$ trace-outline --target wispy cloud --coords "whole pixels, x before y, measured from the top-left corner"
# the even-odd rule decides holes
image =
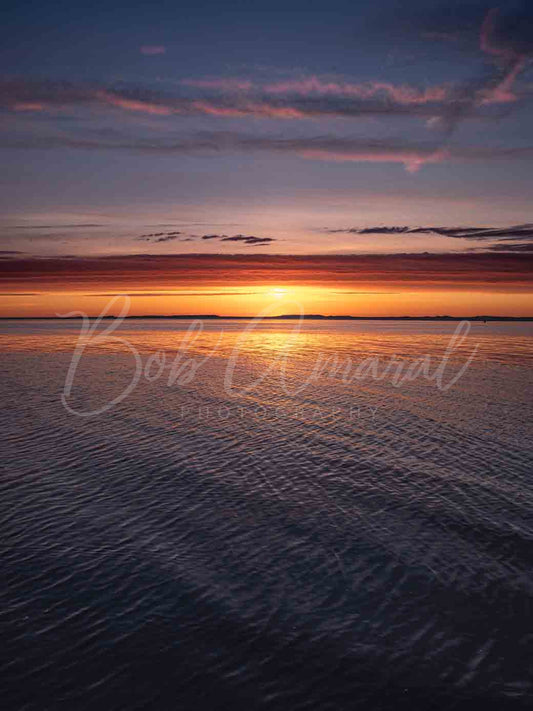
[[[144,45],[140,47],[140,52],[145,55],[160,55],[166,53],[166,47],[163,45]]]
[[[372,80],[364,83],[357,83],[329,81],[314,76],[296,80],[280,81],[265,85],[264,92],[281,95],[322,96],[332,96],[349,97],[361,99],[372,99],[378,97],[392,101],[400,105],[419,105],[443,102],[449,97],[451,90],[449,86],[432,86],[424,88],[420,88],[407,85],[397,85],[390,82]]]
[[[77,134],[65,132],[47,136],[42,134],[47,124],[40,124],[40,134],[26,137],[20,134],[3,139],[3,146],[30,148],[62,146],[71,148],[125,150],[148,153],[212,153],[224,151],[265,151],[295,154],[307,159],[339,162],[399,163],[413,173],[426,164],[531,158],[533,150],[530,146],[506,149],[481,146],[451,146],[450,139],[464,119],[490,119],[504,115],[525,93],[517,91],[516,83],[533,56],[533,43],[516,39],[516,28],[501,27],[498,10],[487,13],[479,31],[479,50],[489,60],[490,71],[478,80],[419,86],[376,79],[360,82],[314,75],[275,81],[232,77],[184,78],[174,85],[158,83],[151,87],[123,83],[109,84],[60,82],[37,79],[5,79],[0,82],[0,107],[15,112],[36,113],[73,110],[84,117]],[[176,130],[168,119],[200,115],[221,118],[283,119],[296,122],[319,118],[398,117],[423,118],[428,126],[441,129],[438,133],[428,131],[428,140],[415,142],[338,137],[330,135],[301,138],[250,136],[228,132],[206,132],[175,138]],[[88,121],[96,112],[137,113],[161,118],[162,132],[153,139],[109,134],[96,139],[87,127]],[[157,54],[165,50],[163,45],[143,45],[144,54]]]
[[[203,89],[213,89],[225,92],[247,92],[265,96],[271,95],[282,96],[316,96],[347,97],[361,99],[379,98],[395,102],[401,105],[417,105],[444,101],[450,94],[450,86],[433,86],[422,88],[404,84],[397,85],[390,82],[373,80],[356,83],[339,80],[325,79],[315,75],[296,79],[280,80],[273,82],[259,82],[244,78],[225,78],[183,79],[180,83],[185,86],[189,86]]]
[[[380,226],[360,228],[355,227],[325,230],[330,234],[351,234],[364,236],[375,235],[380,237],[393,236],[423,236],[432,235],[449,238],[483,243],[481,247],[470,248],[475,251],[482,249],[497,252],[528,252],[533,250],[533,224],[525,224],[506,227],[442,227],[437,226],[421,227],[397,226]]]
[[[146,234],[140,236],[135,239],[141,241],[154,242],[156,243],[167,242],[179,239],[183,239],[182,232],[178,231],[174,231],[170,232],[161,232]]]
[[[533,254],[533,243],[499,243],[497,244],[488,246],[487,249],[494,252],[512,252],[529,253]]]
[[[324,117],[391,116],[421,116],[429,119],[440,116],[450,124],[454,116],[484,116],[483,107],[489,104],[508,103],[517,99],[512,86],[525,67],[529,54],[492,44],[494,13],[490,13],[482,26],[480,48],[503,66],[480,82],[466,85],[449,83],[422,87],[375,79],[359,82],[310,75],[296,79],[258,82],[247,78],[226,77],[184,78],[178,82],[183,87],[196,90],[196,96],[181,92],[164,92],[158,87],[122,85],[95,85],[33,80],[4,80],[0,85],[1,105],[14,111],[37,112],[66,109],[81,105],[92,105],[162,116],[179,115],[206,115],[223,118],[242,117],[297,119]],[[166,49],[162,46],[143,46],[144,54],[160,54]]]
[[[283,92],[279,89],[270,92],[260,87],[251,91],[252,84],[246,80],[186,80],[191,86],[209,88],[215,93],[194,96],[162,91],[157,87],[114,85],[78,84],[30,79],[5,79],[0,81],[0,106],[10,110],[41,113],[45,111],[64,111],[81,107],[96,107],[163,116],[183,116],[206,115],[223,118],[240,117],[299,119],[322,117],[340,118],[377,115],[390,116],[420,116],[428,118],[439,112],[439,107],[447,102],[448,89],[442,88],[420,89],[381,82],[375,82],[362,85],[326,83],[315,78],[294,84],[295,91]],[[311,85],[315,90],[306,91]]]
[[[286,138],[275,136],[256,135],[231,132],[216,132],[202,131],[175,138],[135,138],[114,134],[107,137],[89,138],[61,135],[14,137],[0,138],[0,146],[15,148],[43,148],[66,147],[74,149],[126,151],[136,153],[169,155],[174,154],[204,155],[240,152],[244,153],[267,152],[298,156],[302,158],[334,162],[343,161],[383,163],[387,162],[403,164],[409,172],[414,172],[425,164],[443,162],[466,162],[531,159],[533,155],[533,146],[525,146],[508,148],[479,146],[456,146],[439,149],[432,141],[413,143],[403,141],[348,138],[326,135],[303,138]]]
[[[469,93],[463,96],[456,92],[438,88],[423,90],[389,86],[381,83],[356,88],[341,87],[339,93],[327,92],[301,92],[285,95],[280,92],[273,94],[223,93],[204,96],[187,96],[170,94],[142,87],[129,88],[108,86],[82,86],[69,88],[48,83],[42,87],[26,87],[23,81],[19,86],[0,81],[0,106],[15,112],[39,113],[72,110],[81,106],[89,106],[114,109],[157,116],[187,116],[204,115],[221,118],[255,118],[297,120],[320,118],[352,118],[369,116],[431,118],[443,115],[460,106],[464,114],[474,118],[484,118],[483,104],[508,102],[508,97],[489,96],[485,89],[477,97],[481,100],[473,100]],[[31,88],[42,100],[32,99],[29,92]],[[25,93],[31,97],[24,100]]]
[[[22,289],[26,285],[48,291],[82,290],[99,293],[111,282],[115,291],[160,291],[166,287],[172,290],[176,283],[198,290],[198,285],[208,283],[214,291],[240,286],[259,287],[278,284],[293,285],[310,285],[358,291],[402,291],[406,289],[441,289],[533,292],[533,254],[520,251],[516,253],[511,252],[492,252],[456,254],[320,255],[293,256],[257,254],[121,255],[104,257],[32,258],[8,260],[0,273],[0,286],[4,291]]]
[[[495,37],[497,21],[500,16],[499,8],[494,8],[486,14],[479,33],[479,46],[481,51],[492,59],[492,70],[480,79],[474,79],[458,86],[451,101],[442,108],[442,112],[435,115],[438,119],[437,125],[444,128],[443,146],[448,143],[458,127],[465,119],[479,114],[487,105],[516,103],[519,98],[515,91],[515,83],[527,66],[533,54],[533,46],[530,41],[527,48],[517,39],[515,27],[505,33],[505,38],[496,43]]]
[[[160,102],[155,102],[122,94],[118,92],[109,90],[97,90],[94,94],[95,101],[129,111],[139,112],[156,115],[167,116],[176,111],[172,107]]]
[[[480,92],[480,103],[503,103],[516,101],[517,97],[513,89],[516,80],[526,67],[529,58],[528,53],[523,53],[511,44],[499,44],[494,41],[494,36],[499,15],[499,8],[493,8],[486,15],[480,33],[480,47],[482,51],[494,57],[501,66],[501,74],[489,88]]]
[[[456,227],[431,226],[423,227],[395,226],[381,226],[358,228],[354,227],[326,230],[331,234],[340,233],[364,235],[378,235],[382,236],[389,235],[395,236],[402,235],[424,235],[431,234],[458,239],[480,241],[497,240],[514,240],[533,241],[533,224],[525,224],[506,227],[466,227],[462,226]]]
[[[265,292],[257,291],[217,291],[207,290],[205,291],[167,291],[145,292],[128,292],[127,295],[133,298],[138,297],[157,297],[180,296],[190,297],[191,296],[205,296],[209,297],[216,296],[241,296],[258,295]],[[123,295],[123,292],[107,292],[105,293],[94,293],[84,294],[84,296],[97,297],[111,297],[119,295]]]
[[[99,223],[75,223],[69,224],[61,224],[23,225],[13,225],[12,228],[19,230],[34,230],[57,229],[74,229],[79,228],[83,229],[88,228],[96,228],[101,227],[106,225]]]
[[[239,234],[233,236],[229,236],[222,234],[210,234],[208,235],[203,235],[201,240],[220,240],[226,242],[242,242],[251,245],[265,245],[276,241],[276,238],[251,236]]]
[[[157,243],[162,243],[171,241],[179,239],[178,235],[165,235],[167,236],[160,237],[154,240]]]
[[[155,243],[163,243],[176,240],[183,241],[206,240],[218,240],[224,242],[241,242],[248,245],[267,245],[275,241],[275,238],[267,237],[260,237],[249,235],[238,234],[233,236],[229,236],[225,234],[212,234],[200,236],[194,235],[185,235],[179,231],[161,232],[142,235],[136,238],[137,240]]]
[[[396,163],[402,164],[408,172],[415,173],[425,164],[442,162],[450,155],[442,149],[437,151],[432,148],[409,146],[388,146],[383,143],[369,142],[365,145],[355,146],[350,149],[336,151],[332,146],[324,148],[313,147],[302,149],[299,153],[303,158],[340,162]]]
[[[254,236],[250,236],[244,235],[239,234],[234,236],[220,236],[221,241],[228,242],[242,242],[248,245],[266,245],[277,240],[269,237],[263,238]]]

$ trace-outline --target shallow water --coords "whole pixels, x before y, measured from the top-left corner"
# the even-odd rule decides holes
[[[5,575],[0,611],[4,700],[7,709],[434,709],[471,708],[474,701],[495,709],[529,708],[533,700],[531,615],[533,584],[532,324],[473,324],[469,335],[451,354],[440,384],[446,387],[478,347],[463,375],[446,390],[433,378],[457,324],[434,322],[305,322],[298,334],[292,322],[264,322],[243,336],[248,323],[207,321],[202,332],[187,336],[188,321],[127,321],[119,331],[123,341],[86,342],[65,406],[61,399],[81,324],[74,321],[0,321],[2,380],[1,544]],[[427,355],[430,368],[411,381],[394,382],[395,367],[383,374],[392,357],[404,367]],[[109,407],[137,377],[139,381],[126,398]]]

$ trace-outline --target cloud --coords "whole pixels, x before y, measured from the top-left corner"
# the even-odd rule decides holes
[[[500,18],[500,9],[494,8],[486,13],[479,32],[479,47],[484,54],[492,58],[493,67],[490,72],[481,78],[467,82],[455,90],[455,95],[440,114],[436,114],[440,119],[439,123],[444,127],[444,138],[443,145],[447,143],[463,120],[479,114],[485,106],[493,104],[511,104],[519,100],[514,88],[515,82],[526,68],[533,54],[533,44],[529,36],[526,44],[521,40],[519,34],[517,16],[509,15],[498,25]],[[499,28],[499,40],[494,39]],[[527,22],[530,26],[531,17]]]
[[[0,147],[50,149],[56,147],[86,150],[102,150],[127,151],[132,153],[169,155],[174,154],[203,155],[240,152],[245,153],[265,152],[293,155],[308,159],[335,162],[343,161],[383,163],[388,162],[401,164],[410,172],[415,172],[424,165],[442,162],[467,162],[532,159],[533,155],[533,146],[525,146],[508,148],[479,146],[455,146],[440,150],[433,140],[415,143],[399,140],[376,140],[324,135],[302,138],[285,138],[276,136],[256,135],[222,131],[218,132],[203,131],[172,138],[151,138],[124,136],[116,132],[103,137],[89,138],[61,135],[14,137],[0,138]]]
[[[392,236],[407,235],[434,235],[469,241],[488,242],[497,242],[493,244],[485,244],[481,247],[470,248],[466,251],[477,251],[482,250],[502,253],[507,252],[519,252],[526,253],[533,252],[533,224],[525,224],[506,227],[435,227],[381,226],[362,228],[350,228],[325,230],[330,234],[337,234],[342,233],[346,234]]]
[[[404,84],[397,85],[390,82],[373,80],[357,83],[327,79],[313,75],[297,79],[285,80],[268,83],[255,83],[248,79],[232,78],[190,79],[180,80],[182,85],[205,89],[213,89],[225,92],[251,92],[258,96],[267,97],[271,95],[285,97],[301,96],[306,97],[321,96],[340,97],[365,100],[378,98],[384,101],[391,101],[401,105],[412,105],[435,104],[446,100],[450,92],[450,87],[445,85],[421,88]]]
[[[299,119],[322,117],[399,116],[424,117],[429,120],[441,116],[445,118],[456,113],[484,116],[484,104],[509,103],[512,86],[524,67],[525,55],[520,53],[507,62],[503,70],[482,81],[479,86],[474,83],[465,86],[449,83],[422,87],[377,80],[356,83],[339,79],[325,79],[314,75],[291,80],[257,83],[245,78],[188,78],[180,80],[179,85],[191,89],[193,94],[177,90],[163,92],[159,86],[148,87],[123,83],[107,84],[61,82],[35,79],[5,79],[0,82],[1,106],[14,111],[36,112],[65,110],[83,106],[92,106],[164,116],[179,115],[187,116],[203,114],[222,118],[241,117]]]
[[[259,291],[182,291],[180,292],[160,291],[158,292],[129,292],[127,295],[133,298],[136,297],[155,297],[178,296],[239,296],[258,295],[264,292]],[[121,292],[109,292],[107,293],[100,293],[84,294],[84,296],[93,297],[113,297],[119,295],[125,295]]]
[[[526,224],[507,227],[437,227],[381,226],[361,228],[352,228],[325,230],[330,234],[340,233],[366,235],[372,234],[381,235],[424,235],[431,234],[458,239],[483,241],[488,240],[512,240],[533,241],[533,224]]]
[[[66,82],[31,79],[2,79],[0,83],[0,106],[11,111],[35,112],[72,110],[85,107],[107,108],[163,116],[179,115],[183,116],[206,115],[223,118],[240,117],[298,119],[321,117],[352,117],[376,115],[422,116],[428,118],[439,112],[439,102],[446,102],[447,90],[441,87],[424,89],[378,82],[357,85],[326,83],[314,78],[310,80],[318,90],[306,94],[303,90],[307,80],[302,80],[300,91],[286,94],[278,90],[270,93],[261,89],[248,93],[246,81],[220,79],[214,80],[188,80],[192,88],[205,84],[204,89],[210,87],[215,93],[191,96],[178,92],[165,92],[158,88],[121,84],[110,85]]]
[[[487,54],[493,55],[497,58],[502,59],[506,62],[515,60],[521,54],[513,47],[508,45],[500,44],[494,42],[494,36],[500,12],[499,8],[492,8],[486,14],[481,27],[480,34],[480,49]]]
[[[126,110],[164,116],[167,116],[177,111],[161,102],[155,103],[142,98],[138,99],[115,91],[103,90],[97,90],[94,94],[94,98],[96,102],[106,104]]]
[[[16,229],[32,230],[35,229],[61,229],[66,228],[70,229],[81,228],[95,228],[105,226],[104,224],[98,223],[77,223],[73,224],[69,224],[27,225],[14,225],[13,228]]]
[[[246,244],[257,245],[263,245],[268,244],[276,240],[273,238],[261,238],[253,236],[240,235],[230,236],[224,236],[220,239],[223,241],[242,242]]]
[[[483,22],[480,33],[480,47],[482,51],[494,57],[503,67],[501,76],[497,80],[495,84],[486,91],[482,92],[481,103],[501,103],[517,101],[517,97],[513,90],[514,83],[518,77],[525,69],[531,50],[524,53],[512,44],[495,42],[494,37],[500,12],[498,8],[493,8],[487,14]]]
[[[405,233],[410,231],[410,227],[399,227],[397,226],[389,227],[384,226],[384,227],[353,228],[329,229],[325,231],[329,234],[335,234],[339,233],[350,234],[391,234],[395,235]]]
[[[492,119],[504,115],[524,94],[517,91],[516,83],[533,56],[533,43],[525,21],[520,23],[515,15],[493,9],[486,14],[478,33],[479,50],[490,62],[491,70],[481,78],[464,83],[453,82],[415,86],[376,79],[360,82],[314,75],[282,80],[260,82],[238,77],[184,78],[171,90],[123,83],[107,84],[61,82],[36,79],[5,79],[0,82],[0,106],[10,111],[30,113],[73,110],[88,114],[99,111],[139,113],[162,118],[203,115],[221,119],[242,118],[279,119],[298,121],[321,118],[394,117],[424,118],[427,126],[440,130],[427,141],[414,143],[396,140],[368,140],[327,136],[293,139],[206,132],[174,139],[172,131],[165,123],[166,138],[144,139],[109,135],[94,138],[84,129],[79,136],[63,134],[5,138],[4,145],[29,148],[64,146],[69,148],[171,153],[198,153],[267,151],[297,155],[310,160],[365,163],[398,163],[412,174],[431,163],[529,159],[533,156],[532,146],[507,149],[479,146],[451,147],[449,141],[464,119]],[[142,45],[143,54],[165,53],[164,45]],[[449,28],[443,25],[432,28],[449,35]]]
[[[446,100],[450,92],[450,86],[432,86],[420,89],[420,88],[407,85],[396,85],[392,83],[383,81],[370,81],[356,84],[347,82],[327,81],[316,76],[312,76],[296,80],[280,81],[265,85],[264,90],[267,94],[313,96],[312,95],[349,97],[363,99],[371,99],[378,97],[394,102],[400,105],[412,105],[435,104]]]
[[[140,47],[140,52],[145,55],[160,55],[166,53],[166,47],[163,45],[144,45]]]
[[[208,235],[203,235],[201,239],[204,240],[212,240],[217,239],[226,242],[241,242],[252,245],[265,245],[275,241],[275,238],[250,236],[240,234],[232,236],[228,236],[224,234],[210,234]]]
[[[10,109],[16,112],[44,112],[48,107],[44,104],[33,101],[15,101],[10,105]]]
[[[442,114],[458,103],[451,93],[449,99],[428,101],[423,96],[423,92],[418,99],[413,92],[412,100],[408,100],[408,91],[398,90],[396,101],[377,91],[367,92],[361,90],[359,98],[345,93],[334,95],[307,95],[275,96],[261,95],[247,96],[227,94],[201,97],[174,96],[153,90],[109,87],[83,87],[71,93],[67,91],[56,91],[51,86],[49,91],[39,91],[43,96],[42,101],[21,101],[18,97],[19,91],[10,96],[4,89],[2,106],[12,111],[39,112],[73,109],[81,106],[108,107],[125,111],[163,116],[179,115],[184,116],[204,115],[222,118],[258,118],[298,120],[320,118],[353,118],[369,116],[409,116],[429,119]],[[483,117],[481,109],[470,113]],[[498,103],[495,97],[492,103]]]
[[[529,253],[533,254],[533,244],[523,243],[507,243],[503,242],[495,245],[491,245],[487,247],[488,250],[496,252],[518,252]]]
[[[223,234],[217,234],[203,235],[201,238],[194,235],[183,236],[178,230],[173,232],[161,232],[142,235],[136,239],[141,241],[145,241],[155,243],[162,243],[175,240],[184,241],[193,241],[198,239],[205,240],[216,240],[232,242],[242,242],[251,245],[266,245],[277,240],[275,238],[250,236],[241,234],[230,236]]]
[[[0,81],[0,106],[7,110],[30,113],[74,111],[88,119],[97,111],[138,113],[161,118],[166,137],[161,134],[153,139],[113,135],[112,131],[95,138],[85,127],[76,135],[62,134],[25,136],[18,134],[4,140],[4,146],[32,148],[62,146],[74,148],[175,153],[205,153],[223,151],[263,151],[292,153],[308,159],[335,162],[397,163],[413,174],[426,164],[531,158],[533,150],[530,146],[508,149],[480,146],[452,147],[449,140],[464,119],[492,119],[507,115],[510,107],[528,94],[517,90],[516,83],[533,57],[533,43],[525,21],[520,23],[514,15],[493,10],[486,14],[478,32],[479,51],[487,58],[491,69],[482,77],[466,82],[451,82],[418,86],[375,79],[363,82],[314,75],[282,80],[255,81],[237,77],[184,78],[170,89],[162,91],[160,83],[150,87],[122,82],[113,84],[60,82],[37,79],[5,79]],[[423,118],[428,126],[441,129],[424,142],[413,143],[397,140],[369,140],[331,136],[317,136],[313,138],[276,138],[265,136],[240,136],[226,132],[178,136],[166,118],[200,115],[223,119],[240,118],[281,119],[297,121],[320,118],[399,117]],[[144,45],[140,50],[150,54],[160,53],[166,49],[158,45]],[[447,33],[445,25],[433,29]]]
[[[457,146],[439,149],[434,142],[411,143],[399,140],[375,140],[324,135],[302,138],[285,138],[272,136],[203,131],[175,138],[135,138],[113,134],[103,138],[81,138],[62,135],[15,137],[0,138],[0,146],[12,148],[37,148],[48,149],[56,147],[89,150],[110,150],[149,154],[178,154],[203,155],[241,152],[245,153],[266,152],[295,155],[308,159],[335,162],[341,161],[382,163],[387,162],[402,164],[410,172],[416,172],[422,165],[443,162],[464,162],[531,159],[533,155],[533,146],[510,148],[475,146]]]
[[[395,234],[404,233],[409,231],[409,227],[384,227],[383,228],[377,227],[372,227],[366,228],[359,230],[351,230],[359,233],[360,234],[372,234],[376,233],[385,234]]]
[[[160,243],[172,241],[178,239],[178,235],[165,235],[167,236],[160,237],[156,239],[155,240],[156,243]]]
[[[430,163],[439,163],[444,161],[448,155],[446,151],[405,146],[404,148],[397,146],[389,150],[386,145],[375,142],[366,145],[338,152],[329,148],[310,148],[301,151],[300,155],[305,158],[339,162],[401,163],[409,173],[415,173],[424,165]]]
[[[116,255],[104,257],[37,258],[7,260],[0,274],[0,287],[3,291],[23,289],[31,284],[31,288],[52,291],[78,290],[100,292],[112,283],[114,291],[158,291],[165,288],[173,289],[178,282],[184,288],[190,285],[195,292],[199,285],[208,283],[213,290],[242,286],[247,288],[272,285],[304,285],[363,291],[393,291],[442,289],[533,293],[533,254],[511,252],[492,252],[452,254],[311,255],[303,256],[252,254],[216,254]]]
[[[179,239],[182,234],[180,231],[174,231],[170,232],[161,232],[141,235],[135,239],[141,241],[154,242],[156,243],[167,242]],[[181,238],[182,241],[185,241],[185,238]]]

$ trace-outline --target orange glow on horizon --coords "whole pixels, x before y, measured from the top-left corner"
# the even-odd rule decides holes
[[[533,315],[531,295],[523,292],[507,293],[488,291],[428,290],[375,291],[335,290],[330,288],[310,286],[254,286],[237,288],[232,287],[178,292],[119,292],[47,292],[4,295],[0,307],[0,317],[52,317],[78,310],[92,317],[101,314],[114,296],[127,293],[131,299],[130,316],[198,315],[239,316],[254,317],[268,307],[270,315],[276,316],[295,313],[348,316],[468,316],[485,315],[527,317]]]
[[[54,316],[78,309],[92,316],[100,314],[113,295],[128,294],[131,298],[131,315],[202,315],[255,316],[270,304],[278,315],[299,311],[309,314],[366,316],[486,315],[509,316],[533,316],[533,256],[525,254],[410,254],[376,255],[268,255],[256,253],[245,255],[130,255],[98,257],[4,259],[0,288],[3,297],[0,312],[1,316]]]

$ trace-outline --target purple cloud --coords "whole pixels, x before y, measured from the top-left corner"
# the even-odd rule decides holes
[[[166,53],[166,47],[162,45],[144,45],[140,47],[140,52],[145,55],[158,55]]]

